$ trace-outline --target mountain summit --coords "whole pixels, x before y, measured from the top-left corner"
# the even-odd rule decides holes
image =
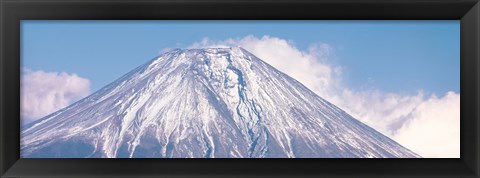
[[[419,157],[418,155],[357,120],[342,110],[318,96],[299,82],[271,66],[240,47],[222,48],[175,50],[167,52],[130,72],[91,95],[67,107],[26,126],[21,132],[21,157],[26,158],[39,157],[122,158],[145,157],[149,158],[222,157],[258,158],[269,157],[362,157]]]

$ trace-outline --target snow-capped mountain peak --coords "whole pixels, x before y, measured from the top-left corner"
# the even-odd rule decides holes
[[[417,155],[385,136],[355,119],[336,106],[321,98],[297,81],[266,63],[241,47],[176,50],[167,52],[128,73],[91,95],[59,111],[28,125],[21,131],[21,157],[152,157],[156,158],[169,157],[369,157],[419,157]]]

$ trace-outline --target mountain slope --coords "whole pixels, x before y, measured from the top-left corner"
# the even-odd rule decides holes
[[[340,109],[318,96],[294,79],[279,71],[243,49],[237,47],[227,48],[176,50],[170,51],[135,69],[93,94],[67,107],[28,125],[21,133],[21,157],[142,157],[281,157],[417,157],[419,156],[385,136],[355,119]]]

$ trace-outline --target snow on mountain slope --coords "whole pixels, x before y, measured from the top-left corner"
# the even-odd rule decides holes
[[[387,137],[355,119],[340,109],[315,94],[297,81],[269,65],[242,48],[225,48],[174,50],[166,53],[135,69],[93,94],[67,107],[26,126],[21,132],[21,156],[26,158],[37,157],[104,157],[108,158],[139,157],[159,158],[168,157],[203,157],[207,158],[230,157],[312,157],[420,157]]]

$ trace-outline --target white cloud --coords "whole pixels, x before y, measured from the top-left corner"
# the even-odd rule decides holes
[[[419,154],[425,157],[445,157],[458,158],[460,154],[460,95],[453,92],[448,92],[444,97],[440,98],[433,96],[416,107],[414,111],[410,113],[405,122],[400,129],[396,130],[393,138],[405,146],[415,151]],[[424,147],[428,147],[428,149],[422,148]]]
[[[21,123],[25,124],[41,118],[70,104],[86,96],[90,93],[90,81],[75,74],[70,74],[63,72],[59,73],[55,72],[33,71],[26,68],[22,68],[21,85]]]
[[[354,117],[359,119],[386,135],[392,136],[395,130],[399,129],[406,119],[405,117],[415,109],[418,105],[424,101],[424,94],[421,92],[415,95],[401,95],[393,93],[387,93],[376,90],[366,90],[354,91],[350,89],[343,89],[341,93],[337,93],[334,100],[335,104],[339,105],[343,109]]]
[[[240,46],[251,52],[268,63],[299,81],[322,97],[343,109],[348,113],[424,157],[459,157],[459,137],[459,122],[460,118],[459,111],[459,93],[449,92],[442,97],[426,96],[420,89],[416,95],[405,95],[385,92],[373,89],[355,89],[349,88],[342,84],[342,67],[331,64],[330,60],[334,52],[334,48],[324,43],[312,43],[307,50],[303,51],[296,48],[293,42],[276,37],[266,36],[260,38],[250,35],[243,38],[229,39],[222,41],[213,41],[205,38],[189,47],[192,48],[221,47]]]
[[[440,98],[434,95],[427,97],[421,92],[416,95],[402,95],[391,93],[385,93],[378,91],[361,91],[353,92],[346,89],[339,95],[342,99],[336,99],[339,106],[354,117],[390,137],[404,146],[424,157],[433,158],[442,158],[453,157],[458,158],[460,154],[460,93],[449,92]]]

